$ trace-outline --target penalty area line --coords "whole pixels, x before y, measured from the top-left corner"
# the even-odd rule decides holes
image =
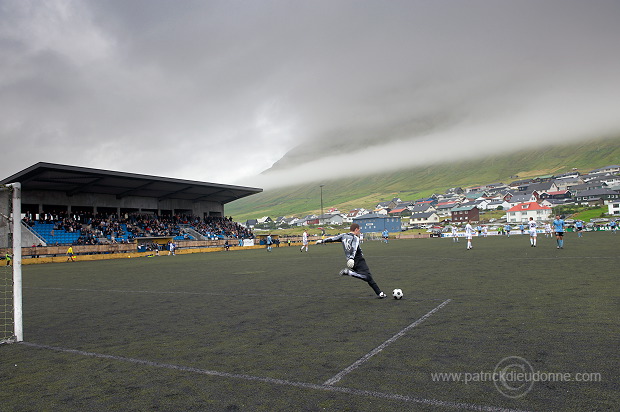
[[[447,299],[439,305],[417,320],[409,325],[365,355],[361,358],[326,381],[322,384],[329,386],[333,385],[339,381],[345,376],[356,369],[375,355],[381,352],[381,351],[401,337],[411,329],[419,325],[431,316],[449,303],[452,299]]]
[[[469,403],[446,401],[368,390],[362,390],[338,386],[292,381],[281,379],[209,370],[193,367],[170,364],[126,357],[52,346],[22,341],[18,344],[30,347],[90,357],[131,363],[153,367],[225,378],[245,380],[312,390],[326,391],[330,392],[392,400],[415,403],[424,405],[462,410],[469,410],[489,412],[526,412],[524,411]],[[442,304],[446,304],[449,300]]]

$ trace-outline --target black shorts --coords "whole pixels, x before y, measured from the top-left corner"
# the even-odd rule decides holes
[[[564,232],[555,232],[556,234],[556,236],[563,237]]]
[[[363,256],[356,256],[354,260],[355,264],[354,263],[353,271],[357,273],[370,276],[371,275],[370,270]]]

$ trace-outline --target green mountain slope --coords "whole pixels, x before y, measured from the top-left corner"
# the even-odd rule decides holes
[[[489,157],[456,163],[440,164],[395,172],[389,172],[323,182],[323,202],[324,210],[336,206],[341,212],[360,207],[373,209],[377,203],[398,197],[404,200],[413,200],[436,193],[443,193],[449,188],[501,182],[508,183],[517,179],[565,172],[575,168],[583,172],[613,164],[620,164],[620,138],[601,140],[564,146],[558,146]],[[227,204],[225,209],[226,215],[231,216],[238,222],[265,216],[275,218],[279,216],[303,216],[321,211],[321,190],[318,182],[268,190],[258,194]]]

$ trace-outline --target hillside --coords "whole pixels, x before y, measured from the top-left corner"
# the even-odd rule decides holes
[[[342,211],[360,207],[370,209],[375,207],[377,203],[398,197],[404,200],[413,200],[436,193],[443,193],[450,187],[461,187],[498,182],[508,183],[517,179],[565,172],[575,168],[583,172],[608,165],[620,163],[620,137],[584,143],[517,152],[458,163],[442,164],[412,169],[323,182],[323,202],[324,210],[335,207]],[[226,215],[231,216],[238,222],[265,216],[275,218],[279,216],[303,216],[313,213],[320,213],[321,207],[319,182],[268,190],[261,193],[227,204],[225,209]]]

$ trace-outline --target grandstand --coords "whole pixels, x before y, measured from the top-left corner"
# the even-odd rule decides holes
[[[80,231],[76,232],[67,232],[63,229],[56,229],[54,223],[43,223],[35,222],[31,228],[33,232],[43,239],[45,244],[53,245],[54,244],[62,245],[69,244],[75,244],[81,235]]]
[[[165,218],[160,218],[155,215],[129,215],[128,219],[118,219],[115,215],[111,215],[106,218],[78,215],[74,218],[60,217],[42,218],[42,222],[36,220],[28,213],[22,220],[31,233],[39,239],[41,245],[74,245],[120,243],[129,243],[138,238],[169,238],[175,241],[186,240],[207,240],[253,238],[253,233],[235,222],[228,218],[210,217],[203,219],[197,217],[175,216],[171,219]],[[67,221],[75,222],[68,225]]]
[[[202,240],[252,237],[252,233],[224,216],[224,204],[262,191],[263,189],[177,179],[56,164],[40,162],[0,181],[1,184],[20,182],[22,190],[22,214],[24,227],[21,247],[28,247],[35,244],[40,246],[119,243],[130,243],[139,238],[165,237],[174,240]]]

